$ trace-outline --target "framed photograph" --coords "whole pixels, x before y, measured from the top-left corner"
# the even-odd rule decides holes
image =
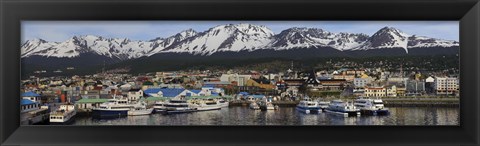
[[[137,145],[388,145],[478,145],[478,71],[479,9],[478,2],[472,0],[450,1],[308,1],[219,1],[130,1],[126,0],[110,1],[91,0],[40,1],[1,1],[1,32],[1,135],[2,145],[116,145],[120,144]]]

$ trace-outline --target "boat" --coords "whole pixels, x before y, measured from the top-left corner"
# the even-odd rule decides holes
[[[303,100],[299,102],[299,103],[296,107],[297,110],[299,111],[307,114],[312,113],[321,113],[322,111],[320,107],[317,102],[315,102],[308,98],[304,98]]]
[[[60,107],[54,111],[51,112],[49,118],[50,125],[51,124],[53,125],[58,124],[62,125],[65,124],[69,124],[73,122],[77,113],[74,105],[72,104],[63,104],[65,105],[60,105]]]
[[[229,102],[224,100],[224,99],[221,98],[217,100],[218,104],[223,108],[224,107],[229,107]]]
[[[330,102],[324,101],[319,101],[318,104],[323,112],[324,111],[329,107]]]
[[[161,101],[156,101],[154,104],[153,108],[155,113],[161,113],[166,111],[165,102]]]
[[[131,104],[128,104],[128,100],[126,99],[116,99],[114,96],[114,99],[109,99],[107,102],[100,104],[98,108],[94,108],[92,111],[92,117],[95,118],[114,118],[125,117],[128,115],[128,111],[133,107]]]
[[[366,99],[360,98],[362,99],[356,99],[354,103],[355,107],[358,109],[360,109],[361,114],[368,115],[388,115],[389,113],[389,112],[388,108],[385,108],[382,100],[380,99]]]
[[[220,104],[215,100],[211,98],[207,98],[209,99],[204,99],[198,100],[198,99],[192,102],[192,108],[193,108],[198,111],[204,111],[213,110],[217,110],[221,109],[221,104]]]
[[[260,106],[255,102],[251,102],[249,106],[250,109],[259,110],[260,108]]]
[[[275,110],[275,107],[271,102],[263,101],[259,103],[261,104],[259,105],[261,110]]]
[[[145,115],[149,115],[153,112],[153,108],[149,108],[149,110],[146,106],[148,105],[143,101],[139,101],[138,103],[134,104],[132,108],[127,112],[128,116],[136,116]]]
[[[166,110],[167,111],[163,113],[169,114],[180,113],[186,113],[195,112],[196,110],[190,106],[190,105],[186,100],[180,99],[172,99],[168,101],[169,102],[165,104]]]
[[[345,116],[345,117],[350,116],[359,116],[361,115],[360,110],[356,108],[353,104],[348,102],[344,102],[341,100],[334,100],[330,102],[329,107],[325,110],[327,113],[331,113],[338,114]]]

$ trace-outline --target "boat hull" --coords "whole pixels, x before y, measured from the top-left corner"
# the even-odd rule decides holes
[[[92,112],[92,117],[95,118],[117,118],[126,117],[128,114],[128,110],[98,110],[94,109]]]
[[[377,116],[388,115],[390,114],[389,110],[381,109],[383,110],[371,110],[361,109],[360,111],[362,115],[370,115]]]
[[[137,116],[146,115],[150,115],[153,111],[153,109],[148,109],[144,110],[140,110],[132,111],[128,111],[128,116]]]
[[[74,123],[76,116],[74,116],[70,118],[66,121],[61,122],[51,121],[49,122],[51,126],[52,125],[69,125],[73,123]]]
[[[357,110],[353,111],[338,110],[332,109],[326,109],[325,111],[328,113],[330,113],[342,115],[346,117],[351,116],[360,116],[361,114],[361,112],[359,111],[355,111]]]
[[[296,109],[301,112],[308,114],[313,113],[321,113],[322,111],[320,107],[307,107],[297,106]]]

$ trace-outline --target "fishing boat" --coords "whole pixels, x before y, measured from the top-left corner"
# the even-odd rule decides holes
[[[186,100],[182,99],[172,99],[168,101],[169,102],[165,104],[166,110],[167,111],[163,113],[171,114],[178,113],[186,113],[195,112],[196,110],[190,106],[190,105]]]
[[[296,107],[297,110],[299,111],[307,114],[312,113],[321,113],[322,111],[320,107],[317,102],[315,102],[308,98],[306,98],[299,102],[299,103]]]
[[[128,115],[128,111],[133,107],[131,104],[128,104],[128,100],[126,99],[116,99],[114,95],[114,99],[109,99],[107,102],[100,104],[98,108],[94,108],[92,111],[92,117],[97,118],[114,118],[125,117]]]
[[[60,105],[60,107],[54,111],[51,112],[49,118],[50,124],[54,125],[59,124],[59,125],[68,124],[72,123],[75,119],[75,117],[77,113],[74,105],[72,104],[63,104],[65,105]]]
[[[217,110],[221,109],[221,104],[220,104],[215,100],[211,98],[206,99],[196,100],[192,102],[192,108],[193,108],[198,111],[204,111],[213,110]]]
[[[161,113],[166,111],[165,103],[166,105],[166,103],[162,101],[156,101],[154,104],[153,108],[155,113]]]
[[[331,113],[338,114],[342,115],[346,117],[347,116],[359,116],[361,115],[360,110],[356,108],[353,104],[348,102],[344,102],[341,100],[334,100],[330,102],[329,106],[326,110],[327,113]]]
[[[139,101],[138,103],[134,104],[130,110],[129,110],[127,114],[129,115],[127,116],[135,116],[146,115],[150,115],[152,113],[153,109],[154,108],[149,108],[149,110],[146,106],[148,105],[143,101]]]
[[[250,109],[259,110],[260,108],[260,106],[255,102],[251,102],[249,106]]]
[[[388,115],[389,113],[389,112],[388,108],[385,108],[382,100],[380,99],[366,99],[360,98],[362,99],[356,99],[354,103],[355,107],[358,109],[360,109],[361,114],[368,115]]]

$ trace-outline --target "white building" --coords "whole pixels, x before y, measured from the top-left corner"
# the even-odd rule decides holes
[[[230,83],[234,81],[238,83],[238,86],[245,86],[248,80],[251,79],[251,75],[247,75],[231,74],[222,74],[221,78],[220,76],[220,81],[224,82],[228,82]]]
[[[355,78],[353,84],[354,82],[354,87],[358,88],[362,88],[366,86],[371,83],[373,79],[369,77],[370,78]]]
[[[450,95],[455,94],[458,92],[459,88],[458,79],[453,77],[436,77],[434,87],[435,85],[436,94],[443,95]]]
[[[136,101],[142,97],[143,97],[143,91],[139,89],[132,89],[130,90],[129,90],[127,95],[128,99],[128,100],[132,101]]]

